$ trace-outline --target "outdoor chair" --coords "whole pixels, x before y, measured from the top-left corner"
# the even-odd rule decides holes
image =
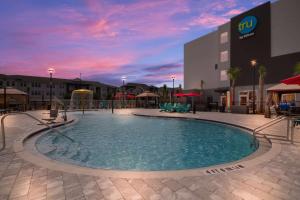
[[[161,103],[159,104],[160,112],[165,112],[167,107],[167,103]]]

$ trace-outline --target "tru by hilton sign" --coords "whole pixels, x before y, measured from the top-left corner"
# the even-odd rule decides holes
[[[254,35],[254,31],[257,25],[257,18],[254,16],[247,16],[241,20],[238,25],[238,30],[240,34],[239,38],[242,39],[244,39]]]

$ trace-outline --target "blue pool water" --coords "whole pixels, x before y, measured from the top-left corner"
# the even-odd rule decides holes
[[[94,168],[125,170],[138,170],[142,171],[155,170],[176,170],[198,168],[235,161],[247,156],[257,149],[251,145],[253,139],[251,135],[240,129],[230,126],[217,123],[195,120],[171,119],[133,116],[104,113],[87,113],[84,117],[80,118],[79,122],[68,128],[62,129],[63,133],[78,142],[74,143],[54,132],[50,132],[41,136],[36,143],[37,148],[40,152],[53,159],[73,164]]]

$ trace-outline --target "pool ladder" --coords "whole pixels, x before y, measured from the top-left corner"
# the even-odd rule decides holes
[[[289,129],[289,124],[290,122],[288,117],[286,116],[279,116],[270,121],[252,130],[254,131],[252,131],[253,137],[253,141],[252,146],[255,143],[256,139],[256,135],[260,134],[262,134],[258,132],[262,132],[261,131],[272,126],[279,123],[280,122],[287,119],[288,121],[288,131]],[[265,136],[282,137],[284,136],[281,136],[269,134],[263,134],[263,135],[269,142],[270,143],[271,143],[270,139]],[[286,140],[289,140],[289,130],[287,133]]]
[[[24,112],[10,112],[12,113],[8,113],[3,116],[2,116],[1,120],[1,124],[2,140],[2,146],[0,150],[1,151],[5,149],[6,147],[6,142],[5,129],[4,122],[5,118],[11,115],[17,115],[22,114],[20,115],[25,115],[36,121],[37,121],[51,130],[56,132],[60,135],[72,142],[75,143],[76,143],[76,141],[70,137],[65,135],[60,131],[39,119],[28,113]]]

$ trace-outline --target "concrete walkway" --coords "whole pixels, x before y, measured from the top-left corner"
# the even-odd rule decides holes
[[[7,120],[6,125],[8,147],[0,153],[0,200],[11,199],[51,199],[55,200],[64,199],[102,199],[113,200],[126,199],[130,200],[139,199],[147,199],[151,200],[160,199],[164,200],[173,199],[193,199],[198,200],[205,199],[212,199],[216,200],[225,199],[247,199],[251,200],[260,199],[270,200],[283,199],[300,199],[300,130],[296,128],[296,143],[293,145],[277,140],[271,141],[282,145],[281,151],[276,157],[269,161],[264,162],[251,168],[247,168],[228,173],[224,173],[204,176],[199,176],[175,178],[164,178],[148,179],[144,178],[130,179],[99,177],[68,173],[40,167],[39,163],[30,163],[18,157],[13,150],[12,145],[15,139],[25,133],[32,132],[41,128],[37,123],[23,116],[10,116]],[[241,125],[252,129],[270,120],[258,115],[243,115],[224,113],[199,113],[195,114],[161,113],[156,110],[121,110],[116,112],[119,114],[129,114],[133,112],[137,114],[144,114],[154,116],[168,116],[185,117],[214,120]],[[285,134],[286,129],[286,123],[283,122],[263,132],[281,135]],[[41,118],[44,111],[30,112]]]

